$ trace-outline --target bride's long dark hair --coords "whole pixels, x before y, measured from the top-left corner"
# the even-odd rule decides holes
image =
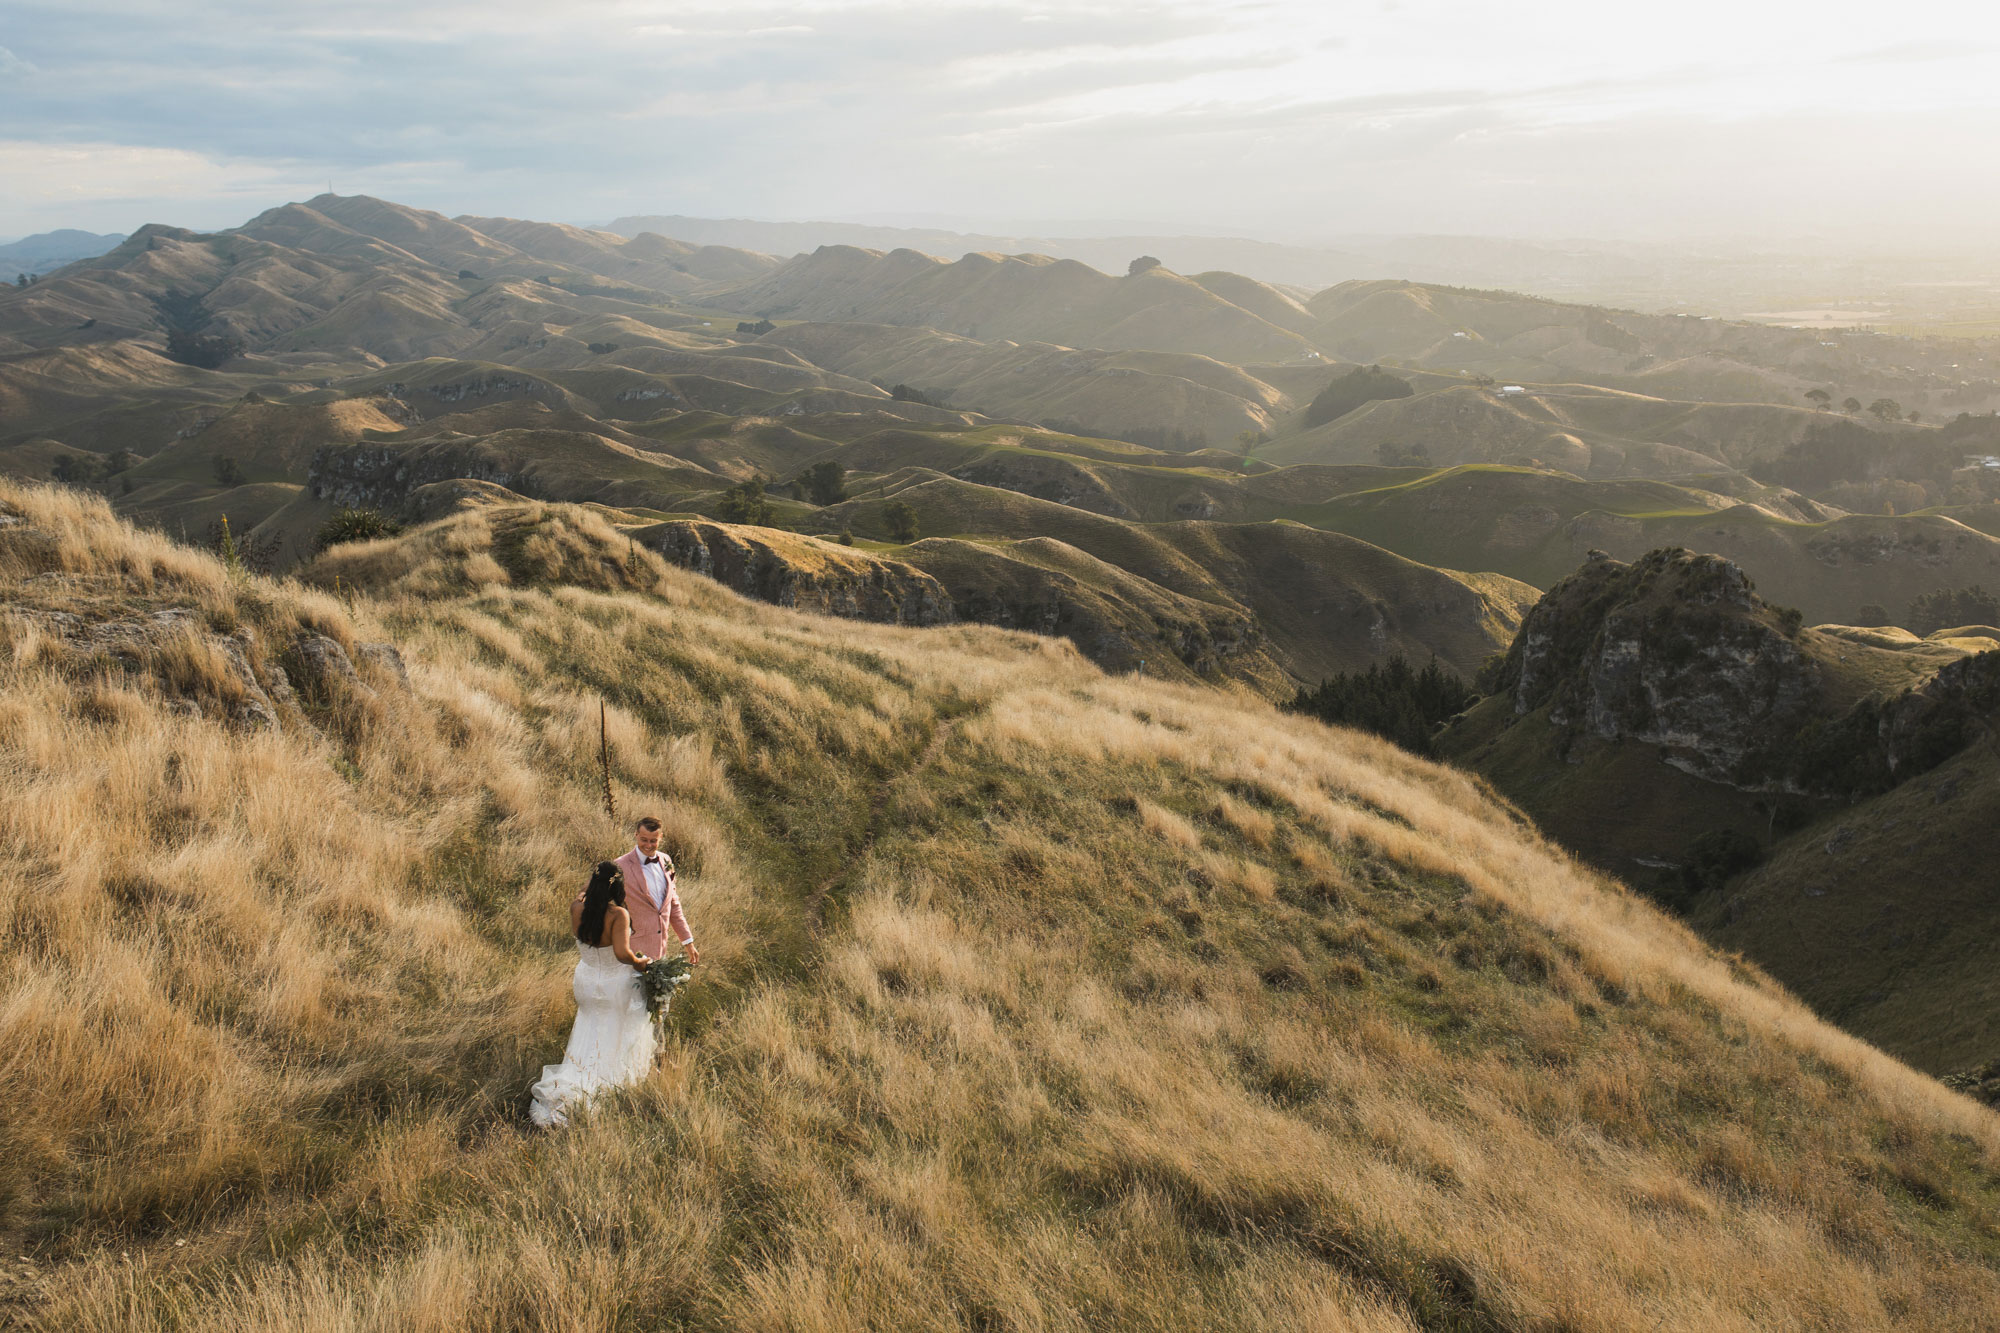
[[[578,940],[583,944],[595,947],[599,945],[608,908],[614,905],[622,905],[625,887],[622,872],[614,862],[606,860],[598,863],[584,895],[584,904],[576,932]]]

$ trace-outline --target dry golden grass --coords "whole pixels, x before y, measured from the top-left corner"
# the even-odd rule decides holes
[[[97,502],[0,484],[0,668],[0,1150],[4,1253],[33,1252],[40,1276],[0,1288],[0,1320],[98,1330],[1167,1328],[1578,1330],[1980,1329],[2000,1310],[2000,1119],[1819,1022],[1785,994],[1526,832],[1468,777],[1240,699],[1100,675],[1059,642],[981,629],[909,631],[816,619],[746,602],[680,570],[622,565],[617,533],[583,511],[551,506],[511,548],[478,513],[339,556],[350,598],[248,578],[116,524]],[[662,815],[706,958],[657,1073],[555,1137],[526,1126],[526,1085],[560,1050],[571,1012],[563,904],[587,866],[622,843],[596,804],[597,699],[606,698],[621,811]],[[372,699],[311,704],[275,731],[229,723],[228,680],[196,633],[169,663],[89,658],[43,612],[110,618],[177,605],[215,632],[247,627],[266,675],[300,630],[401,645],[411,687],[367,670]]]

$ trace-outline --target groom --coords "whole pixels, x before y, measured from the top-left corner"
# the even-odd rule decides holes
[[[700,955],[693,941],[675,886],[675,873],[671,857],[660,851],[662,822],[648,815],[635,824],[635,847],[615,862],[623,874],[625,889],[624,905],[630,916],[630,946],[632,950],[655,958],[660,957],[668,925],[684,947],[690,965],[698,963]]]

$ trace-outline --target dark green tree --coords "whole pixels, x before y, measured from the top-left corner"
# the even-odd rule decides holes
[[[1162,266],[1162,261],[1156,257],[1148,255],[1142,255],[1132,260],[1128,266],[1128,276],[1136,276]]]
[[[835,460],[823,460],[806,468],[798,479],[798,484],[812,503],[823,506],[837,504],[849,498],[844,482],[845,469]]]
[[[1365,672],[1343,673],[1325,679],[1314,689],[1301,689],[1285,709],[1306,714],[1329,723],[1348,726],[1375,733],[1420,756],[1433,756],[1432,736],[1439,725],[1477,701],[1478,695],[1456,674],[1434,660],[1420,670],[1414,668],[1399,654],[1384,664],[1371,665]]]
[[[168,335],[166,355],[174,361],[199,368],[214,369],[241,355],[245,349],[242,340],[230,335],[205,335],[174,328]]]
[[[1405,398],[1414,394],[1414,386],[1409,382],[1384,370],[1379,365],[1357,366],[1332,380],[1310,403],[1305,413],[1305,426],[1312,428],[1343,416],[1370,401]]]
[[[715,506],[716,517],[724,522],[760,526],[771,526],[773,518],[773,510],[766,496],[766,481],[761,475],[754,475],[724,491]]]
[[[224,487],[236,487],[244,484],[248,480],[237,460],[228,455],[218,455],[212,461],[212,470],[217,484]]]
[[[87,456],[65,455],[58,458],[52,466],[51,475],[57,482],[67,486],[83,487],[94,483],[99,477],[99,460]]]
[[[1829,391],[1819,388],[1815,388],[1805,392],[1804,397],[1818,409],[1824,410],[1832,403],[1832,396]]]
[[[1954,589],[1941,589],[1919,596],[1910,604],[1906,628],[1919,635],[1927,635],[1943,629],[1967,625],[2000,625],[2000,598],[1978,585]]]
[[[1903,412],[1901,405],[1894,399],[1882,397],[1869,404],[1867,409],[1870,414],[1885,422],[1901,419]]]
[[[889,503],[884,510],[884,523],[891,540],[901,544],[908,544],[917,540],[919,535],[918,517],[914,508],[904,501],[897,500]]]

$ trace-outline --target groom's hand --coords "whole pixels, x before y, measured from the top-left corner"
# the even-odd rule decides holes
[[[690,965],[691,966],[698,964],[700,960],[700,951],[691,941],[685,945]]]

